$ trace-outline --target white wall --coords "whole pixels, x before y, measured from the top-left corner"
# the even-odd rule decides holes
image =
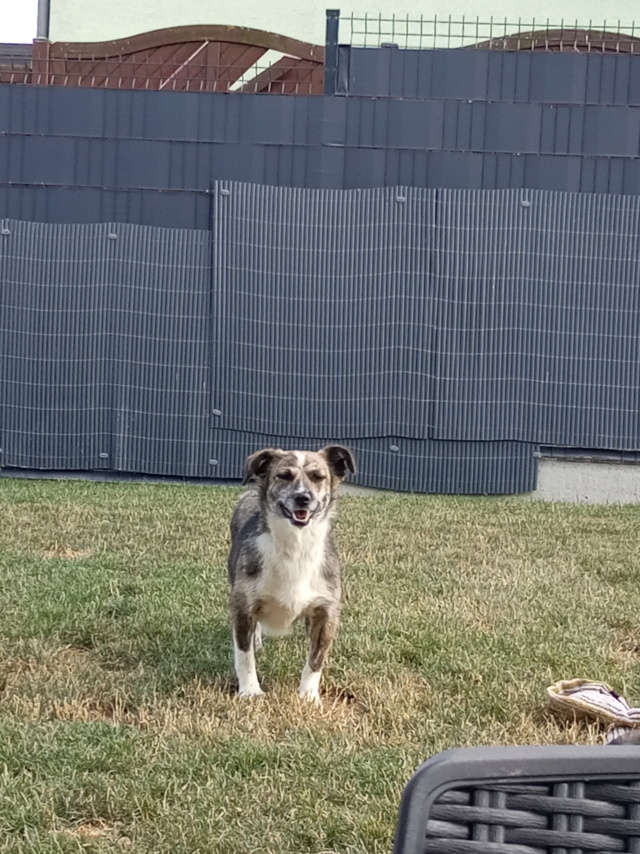
[[[333,5],[325,0],[235,0],[223,3],[218,0],[142,0],[136,3],[129,0],[50,0],[50,38],[55,41],[100,41],[120,38],[155,29],[190,24],[221,24],[242,26],[265,30],[318,44],[324,44],[325,10]],[[341,17],[355,16],[408,16],[412,19],[459,18],[502,21],[506,18],[515,25],[522,18],[522,29],[529,29],[534,17],[537,29],[545,26],[547,19],[553,24],[578,20],[581,25],[601,28],[605,17],[609,29],[616,29],[618,21],[629,25],[636,17],[640,24],[638,6],[630,0],[619,0],[615,5],[592,0],[537,0],[530,5],[512,0],[434,0],[430,3],[413,0],[393,0],[383,6],[370,0],[341,8]],[[350,42],[350,31],[343,22],[341,41]]]

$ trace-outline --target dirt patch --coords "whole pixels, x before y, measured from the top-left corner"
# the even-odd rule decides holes
[[[104,839],[122,842],[129,841],[127,837],[123,836],[124,826],[122,822],[97,818],[80,822],[72,826],[61,828],[57,828],[54,832],[62,836],[82,841],[100,840]]]
[[[90,838],[88,839],[98,838],[113,834],[116,829],[114,825],[102,820],[92,820],[59,832],[65,835],[78,838]]]

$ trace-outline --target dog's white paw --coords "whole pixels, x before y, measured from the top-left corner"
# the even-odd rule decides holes
[[[251,698],[261,696],[263,696],[265,692],[260,688],[259,683],[254,685],[244,686],[238,690],[238,696],[244,698]]]
[[[298,694],[301,698],[311,702],[319,704],[320,702],[319,687],[321,675],[321,671],[311,671],[307,662],[304,668],[301,677]]]
[[[319,691],[316,689],[303,690],[301,687],[298,691],[298,696],[302,699],[310,703],[320,705],[321,702]]]

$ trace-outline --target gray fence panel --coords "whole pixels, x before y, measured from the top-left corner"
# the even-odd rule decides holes
[[[168,92],[60,87],[47,87],[0,84],[0,133],[31,137],[53,136],[100,140],[104,139],[143,140],[211,143],[238,142],[268,144],[308,144],[311,129],[322,121],[324,99],[316,96],[276,97],[253,94]]]
[[[210,226],[210,196],[208,192],[139,190],[134,189],[109,190],[99,187],[19,186],[0,187],[0,217],[30,221],[67,224],[123,222],[169,228],[206,229]]]
[[[440,289],[437,303],[438,353],[434,360],[437,383],[434,437],[451,439],[504,439],[595,448],[636,449],[640,446],[640,208],[637,198],[506,191],[490,193],[442,191],[439,197],[440,250],[433,270]]]
[[[242,478],[244,460],[251,453],[263,447],[284,447],[288,449],[317,449],[336,441],[346,444],[354,451],[358,474],[349,478],[349,482],[369,487],[400,491],[445,494],[511,494],[534,491],[537,481],[537,448],[532,445],[510,442],[456,442],[408,439],[401,437],[360,438],[351,440],[311,437],[283,437],[279,435],[252,433],[215,429],[212,438],[220,478]]]
[[[353,149],[346,147],[332,149],[337,179],[346,190],[358,187],[391,186],[397,184],[429,188],[481,189],[487,190],[517,188],[588,193],[619,193],[625,195],[637,195],[640,191],[640,159],[585,158],[581,156],[496,154],[469,152],[396,151],[387,149]]]
[[[379,436],[389,434],[427,436],[430,395],[431,324],[430,255],[435,212],[435,193],[404,188],[350,192],[304,191],[221,182],[214,187],[215,372],[212,402],[221,428],[288,435]]]
[[[121,221],[166,227],[208,228],[207,195],[214,180],[230,180],[291,187],[350,189],[403,185],[427,188],[497,189],[511,187],[636,195],[640,192],[640,110],[619,106],[530,103],[357,98],[281,97],[199,93],[129,92],[0,84],[0,216],[25,217],[52,222]],[[463,56],[494,56],[477,50]],[[509,61],[515,75],[520,58]]]
[[[150,140],[103,140],[54,137],[0,136],[0,183],[12,187],[34,187],[102,189],[107,192],[144,189],[178,193],[182,191],[207,192],[213,180],[224,179],[281,185],[320,186],[323,182],[320,169],[322,150],[319,145],[298,146],[249,143],[191,143]],[[331,178],[334,184],[342,185],[342,174]]]
[[[640,194],[640,158],[584,157],[580,155],[529,155],[377,148],[352,148],[348,146],[273,147],[224,145],[216,148],[209,178],[300,188],[365,189],[400,185],[427,188],[493,189],[522,188],[571,192],[634,195]],[[100,222],[119,221],[164,227],[207,229],[209,222],[209,186],[203,179],[201,188],[177,190],[80,184],[75,186],[56,185],[55,169],[52,165],[49,184],[0,183],[0,216],[52,222]]]
[[[533,102],[543,104],[597,104],[640,105],[640,66],[635,55],[586,53],[546,52],[458,49],[425,50],[388,48],[359,48],[340,46],[338,79],[347,81],[338,93],[343,95],[436,100]]]
[[[106,226],[56,226],[4,220],[0,237],[0,426],[3,466],[43,469],[86,470],[107,467],[111,449],[111,406],[108,367],[110,348],[110,319],[108,309],[111,258]]]
[[[113,345],[112,366],[114,427],[113,470],[125,472],[194,477],[207,477],[215,474],[209,464],[210,396],[210,289],[211,275],[210,232],[161,229],[118,224],[111,226],[114,278],[111,293],[111,309],[113,316]]]
[[[210,415],[210,232],[167,230],[120,224],[59,226],[5,220],[0,238],[0,430],[3,466],[57,470],[110,470],[126,472],[197,477],[211,476],[209,445]]]
[[[267,97],[263,96],[141,92],[13,86],[0,84],[0,106],[6,101],[6,113],[0,108],[0,183],[75,186],[207,190],[212,178],[251,181],[276,178],[288,184],[320,186],[318,172],[312,168],[320,147],[446,152],[545,155],[638,158],[640,111],[624,106],[541,104],[536,102],[377,99],[367,98]],[[280,158],[279,176],[267,159]],[[85,110],[94,122],[79,121]],[[284,160],[297,159],[296,165],[285,168]],[[184,98],[189,109],[181,108]]]
[[[536,468],[529,455],[537,444],[629,450],[640,448],[640,203],[634,198],[523,192],[426,191],[406,188],[347,192],[290,190],[224,182],[215,185],[213,233],[123,225],[53,226],[6,221],[1,233],[2,339],[0,366],[3,465],[62,470],[109,468],[117,471],[197,477],[220,476],[238,464],[220,452],[220,436],[238,448],[253,434],[305,437],[334,436],[369,450],[362,483],[435,491],[501,492],[530,481]]]
[[[437,151],[483,152],[531,154],[574,154],[617,157],[637,157],[639,152],[640,111],[623,106],[575,105],[475,101],[336,98],[329,102],[326,109],[331,119],[323,136],[324,144],[341,145],[353,148],[401,148]]]

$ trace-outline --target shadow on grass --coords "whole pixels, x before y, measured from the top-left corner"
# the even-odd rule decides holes
[[[180,622],[129,627],[126,632],[117,632],[118,626],[111,624],[94,625],[91,629],[83,626],[80,631],[67,630],[60,635],[63,642],[73,648],[90,651],[96,656],[103,670],[128,674],[128,682],[135,674],[135,682],[142,691],[166,695],[175,693],[183,686],[197,681],[203,685],[217,688],[227,694],[235,691],[233,674],[231,636],[228,622],[213,619],[210,623],[185,624]]]
[[[171,693],[185,684],[196,680],[204,684],[217,687],[226,692],[232,689],[232,650],[229,626],[226,622],[159,627],[154,634],[148,633],[132,638],[134,645],[130,651],[145,668],[151,668],[157,691]]]

